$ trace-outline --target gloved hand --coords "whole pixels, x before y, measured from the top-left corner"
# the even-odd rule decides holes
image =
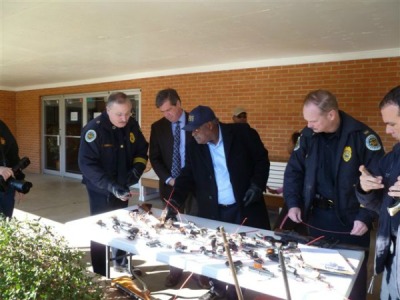
[[[116,198],[123,200],[127,200],[130,196],[130,193],[129,188],[122,186],[117,183],[113,183],[108,185],[108,191],[113,194]]]
[[[178,202],[172,199],[170,199],[168,203],[167,201],[167,211],[166,220],[171,219],[175,221],[177,220],[177,217],[176,217],[179,211],[180,205]]]
[[[142,163],[135,163],[133,167],[130,171],[128,175],[127,181],[127,185],[130,186],[131,186],[137,183],[139,180],[144,171],[146,166]]]
[[[246,192],[244,198],[243,197],[244,206],[246,207],[251,204],[262,199],[262,191],[258,186],[253,183],[252,183],[249,188]]]

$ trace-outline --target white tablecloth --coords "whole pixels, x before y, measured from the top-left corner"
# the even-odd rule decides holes
[[[151,240],[140,235],[133,240],[129,240],[125,231],[116,232],[112,227],[112,217],[116,216],[119,221],[135,222],[129,215],[129,211],[137,207],[130,207],[125,209],[85,218],[66,223],[66,229],[69,234],[85,234],[92,240],[105,245],[114,247],[167,264],[233,284],[234,283],[231,271],[225,264],[226,259],[213,258],[200,253],[180,253],[175,251],[174,246],[176,242],[181,242],[190,249],[198,250],[205,241],[194,239],[189,239],[181,234],[163,230],[159,234],[152,230],[150,225],[138,226],[143,233],[147,228],[152,239],[159,239],[165,246],[151,248],[145,244]],[[293,276],[288,276],[290,291],[292,299],[325,299],[346,299],[349,294],[354,283],[355,276],[344,276],[329,274],[324,274],[324,279],[330,286],[318,280],[307,280],[303,282],[296,280]],[[233,261],[240,260],[244,265],[238,273],[238,279],[240,286],[249,289],[277,297],[285,299],[286,294],[282,275],[278,268],[278,263],[264,259],[264,266],[274,273],[275,277],[271,278],[249,271],[248,267],[253,265],[253,260],[249,258],[243,253],[239,251],[239,255],[233,255]],[[277,238],[272,231],[259,230],[254,228],[226,223],[181,214],[183,224],[189,220],[193,222],[199,227],[204,227],[213,230],[222,225],[227,233],[246,232],[249,236],[257,232]],[[338,250],[354,268],[357,275],[364,255],[362,251]],[[159,216],[161,211],[156,209],[151,210],[155,216]],[[96,224],[100,220],[106,224],[106,228]],[[173,248],[166,248],[168,244]]]

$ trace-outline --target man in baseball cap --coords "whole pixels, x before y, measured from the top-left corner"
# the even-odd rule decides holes
[[[206,106],[202,106],[200,105],[195,108],[191,111],[189,115],[187,125],[182,128],[186,131],[193,131],[197,129],[207,122],[213,121],[217,119],[213,111],[210,107]]]
[[[178,212],[176,208],[183,207],[188,192],[193,192],[196,196],[198,210],[197,216],[204,218],[237,224],[241,224],[245,221],[245,225],[265,229],[270,229],[269,219],[263,196],[269,172],[269,164],[268,154],[257,132],[247,124],[224,124],[219,122],[212,109],[206,106],[198,106],[189,113],[188,122],[182,129],[191,132],[193,137],[186,146],[186,163],[175,182],[174,191],[169,202],[167,219],[175,217]],[[213,279],[213,287],[209,292],[198,299],[203,300],[212,300],[224,297],[229,300],[237,300],[235,289],[231,284],[227,289],[226,283]]]
[[[240,107],[236,107],[233,111],[233,114],[232,119],[234,123],[247,123],[247,112],[244,108]]]

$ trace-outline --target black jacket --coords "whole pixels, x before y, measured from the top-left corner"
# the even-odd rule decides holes
[[[361,208],[355,194],[355,187],[359,180],[359,166],[363,164],[368,168],[372,167],[377,164],[379,160],[384,154],[381,141],[378,135],[367,126],[342,111],[339,111],[341,120],[341,130],[336,159],[334,167],[335,173],[335,209],[339,218],[342,223],[351,224],[356,220],[364,222],[367,226],[371,226],[373,220],[376,215],[367,209]],[[306,127],[302,130],[301,135],[287,165],[284,176],[284,198],[288,208],[298,207],[302,209],[303,219],[305,222],[309,215],[312,204],[316,194],[316,189],[318,158],[318,139],[321,138],[319,134],[315,134],[311,129]]]
[[[267,151],[264,147],[258,133],[247,124],[219,124],[222,134],[227,166],[236,202],[240,205],[241,219],[248,218],[244,225],[260,228],[270,228],[267,211],[263,197],[261,196],[258,202],[245,208],[242,200],[251,183],[256,184],[261,190],[265,190],[268,177],[270,164]],[[218,220],[218,188],[216,183],[212,159],[209,148],[207,144],[199,144],[192,138],[189,143],[186,150],[186,163],[175,183],[175,190],[173,199],[182,204],[184,201],[188,192],[193,191],[195,192],[198,205],[198,216],[209,219]]]
[[[6,124],[0,120],[0,166],[4,166],[7,167],[12,168],[17,165],[20,159],[19,156],[19,150],[18,145],[13,135]]]
[[[366,194],[357,189],[357,197],[364,206],[373,210],[379,213],[379,226],[377,232],[375,255],[375,273],[378,274],[382,272],[389,259],[394,254],[390,254],[391,234],[392,227],[396,231],[397,229],[397,240],[395,252],[397,260],[396,270],[391,270],[397,274],[400,274],[400,248],[398,240],[400,227],[399,228],[400,217],[400,213],[398,213],[392,217],[389,214],[387,208],[393,205],[394,201],[393,197],[388,195],[388,188],[392,186],[400,175],[400,143],[395,145],[392,151],[387,154],[381,159],[377,168],[370,168],[369,171],[376,176],[382,176],[383,179],[384,189],[372,191]],[[398,291],[400,291],[400,281],[397,281]]]
[[[110,121],[107,112],[103,112],[101,115],[92,120],[84,127],[82,132],[78,159],[81,172],[83,176],[83,183],[86,184],[87,188],[104,194],[108,194],[107,188],[109,184],[117,181],[117,156],[119,144],[116,139],[116,128]],[[124,132],[127,157],[128,157],[125,172],[128,173],[133,167],[134,163],[142,163],[146,166],[147,158],[148,144],[144,137],[136,120],[131,117],[127,125],[123,128]]]
[[[172,131],[171,126],[171,122],[165,118],[161,118],[161,119],[153,123],[151,127],[150,141],[149,156],[152,167],[159,178],[159,183],[160,195],[161,199],[169,199],[172,191],[172,187],[164,182],[171,177],[171,173],[173,152],[173,146],[174,140]],[[185,141],[186,145],[191,138],[191,132],[186,131],[186,137]],[[187,119],[189,113],[185,113],[186,119]]]

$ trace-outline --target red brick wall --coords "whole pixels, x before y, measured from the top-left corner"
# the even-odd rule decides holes
[[[77,86],[17,92],[16,97],[17,137],[21,150],[21,156],[28,155],[32,161],[29,171],[40,172],[40,140],[41,108],[40,97],[46,95],[129,89],[140,88],[142,92],[142,129],[146,137],[149,138],[150,124],[162,116],[154,105],[155,96],[158,90],[168,87],[177,88],[183,103],[183,107],[189,110],[200,104],[211,106],[222,122],[230,122],[232,109],[236,106],[244,106],[248,111],[248,121],[259,133],[269,152],[271,160],[287,160],[288,156],[286,149],[287,142],[292,132],[305,126],[302,114],[302,100],[309,91],[321,88],[331,90],[338,98],[340,108],[369,125],[381,135],[386,149],[390,149],[394,143],[393,138],[386,135],[377,104],[390,88],[400,84],[400,57],[396,58],[369,59],[327,63],[321,63],[236,70],[179,75]],[[15,93],[4,93],[12,100]],[[0,109],[7,108],[7,103],[0,103]],[[5,117],[2,110],[0,117]]]

